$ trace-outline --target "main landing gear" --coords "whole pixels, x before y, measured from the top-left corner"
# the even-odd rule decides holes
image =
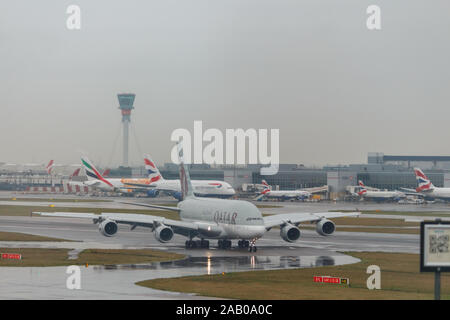
[[[251,240],[253,241],[243,240],[239,240],[238,243],[238,248],[248,248],[248,251],[251,252],[255,252],[258,250],[257,249],[255,245],[256,239]],[[230,240],[224,240],[220,239],[222,240],[218,240],[218,248],[221,249],[230,249],[232,246],[232,241]]]
[[[239,240],[238,243],[238,247],[241,248],[248,248],[249,246],[249,241],[245,240]]]
[[[221,249],[230,249],[232,246],[232,241],[230,240],[218,240],[218,248]]]
[[[200,248],[209,249],[209,241],[207,240],[202,239],[200,240],[187,240],[185,243],[185,248],[187,249],[191,249]]]

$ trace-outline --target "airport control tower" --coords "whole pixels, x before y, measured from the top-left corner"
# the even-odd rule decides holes
[[[129,93],[125,93],[123,94],[118,94],[119,106],[120,111],[121,109],[123,128],[123,166],[128,168],[128,155],[129,129],[129,125],[131,118],[131,113],[132,109],[134,109],[133,105],[135,98],[135,94]]]

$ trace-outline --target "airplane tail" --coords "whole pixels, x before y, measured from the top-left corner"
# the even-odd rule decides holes
[[[73,177],[78,176],[79,176],[80,170],[82,168],[78,168],[69,176],[69,180],[71,180]]]
[[[179,142],[177,145],[179,161],[180,163],[179,167],[180,173],[180,180],[182,199],[185,200],[189,198],[195,198],[195,197],[190,177],[189,171],[185,165],[184,162],[182,145]]]
[[[265,181],[267,180],[262,180],[263,189],[260,194],[261,195],[257,197],[257,201],[258,200],[262,199],[263,196],[271,191],[271,189],[267,182]]]
[[[262,183],[264,187],[264,189],[269,189],[270,191],[270,187],[266,181],[267,180],[262,180]]]
[[[265,195],[271,191],[271,189],[266,180],[262,180],[263,189],[254,200],[258,201],[262,201]]]
[[[144,157],[145,169],[146,169],[148,174],[148,178],[150,179],[150,183],[152,183],[158,181],[163,181],[164,179],[160,173],[159,169],[157,167],[154,162],[149,155],[147,155]]]
[[[112,188],[114,188],[112,184],[106,179],[104,178],[90,161],[87,157],[82,157],[81,159],[83,167],[85,170],[88,180],[101,182],[107,185]]]
[[[47,172],[50,176],[54,167],[54,160],[50,160],[47,166],[46,167]]]
[[[358,193],[359,197],[360,196],[364,195],[367,191],[367,190],[364,184],[360,179],[358,182],[358,183],[361,188],[359,192]]]
[[[420,192],[434,189],[434,185],[432,184],[430,180],[423,172],[420,168],[414,168],[414,170],[417,182],[418,182],[418,186],[416,189],[417,192]]]

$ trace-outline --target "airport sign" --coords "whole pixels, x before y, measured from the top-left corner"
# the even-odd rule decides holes
[[[1,259],[6,260],[10,259],[17,260],[21,260],[21,254],[7,253],[2,253],[0,254],[1,258]]]
[[[334,277],[326,276],[314,276],[313,279],[314,282],[323,283],[343,284],[349,284],[349,279],[347,278]]]
[[[450,271],[450,222],[438,221],[431,221],[427,222],[422,222],[421,225],[420,261],[420,272],[446,272]]]

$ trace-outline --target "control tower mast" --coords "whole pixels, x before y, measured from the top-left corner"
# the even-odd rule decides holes
[[[132,109],[134,109],[133,105],[135,98],[135,94],[131,93],[126,93],[122,94],[118,94],[119,106],[120,111],[121,109],[123,128],[123,166],[128,167],[129,133],[129,125],[131,118],[131,113]]]

